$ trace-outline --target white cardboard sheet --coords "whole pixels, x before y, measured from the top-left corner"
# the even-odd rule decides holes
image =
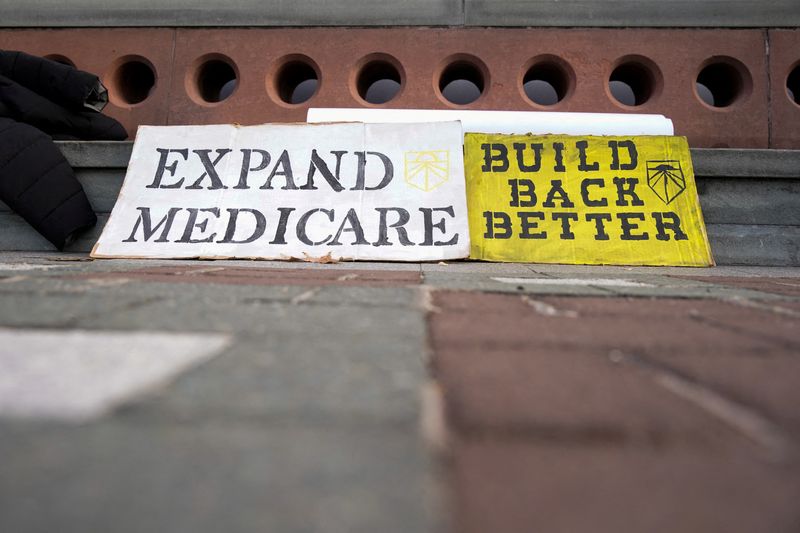
[[[318,123],[345,121],[372,123],[413,123],[420,122],[461,121],[465,133],[511,134],[617,135],[673,135],[674,131],[672,121],[662,115],[648,114],[545,112],[470,110],[371,109],[367,108],[310,108],[307,114],[307,122]]]
[[[466,208],[461,125],[457,121],[432,124],[272,124],[244,127],[234,125],[139,127],[123,188],[106,226],[92,253],[92,257],[323,259],[424,261],[467,257],[470,244]]]

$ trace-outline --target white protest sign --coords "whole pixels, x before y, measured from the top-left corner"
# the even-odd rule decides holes
[[[429,124],[272,124],[244,127],[234,125],[139,127],[123,188],[91,257],[178,258],[227,258],[310,259],[314,258],[419,261],[467,257],[470,245],[465,190],[461,125],[457,122]]]

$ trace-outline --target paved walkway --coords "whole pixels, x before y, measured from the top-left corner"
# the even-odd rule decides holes
[[[582,532],[797,532],[800,526],[800,269],[732,267],[699,269],[547,266],[476,263],[428,264],[319,264],[233,261],[91,261],[84,255],[5,252],[0,261],[0,531],[229,532]]]

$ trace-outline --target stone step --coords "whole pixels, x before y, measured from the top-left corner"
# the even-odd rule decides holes
[[[692,154],[699,193],[713,253],[718,264],[725,265],[737,264],[773,266],[800,266],[800,150],[693,149]],[[98,225],[71,245],[69,252],[88,252],[97,240],[119,193],[132,147],[131,142],[58,142],[59,146],[76,172],[98,216]],[[4,204],[0,203],[0,251],[46,251],[54,248]]]
[[[253,26],[273,27],[278,26],[425,26],[578,27],[784,27],[800,25],[800,13],[794,0],[772,0],[766,5],[755,0],[722,1],[718,0],[662,0],[658,2],[643,2],[635,0],[608,0],[604,2],[587,2],[583,0],[508,0],[501,2],[486,0],[407,0],[403,2],[384,0],[371,2],[366,10],[362,2],[350,1],[328,2],[324,0],[244,0],[223,3],[203,0],[188,4],[184,1],[113,3],[90,0],[66,4],[50,0],[6,0],[0,8],[0,18],[6,27],[55,27],[158,26],[164,27]]]

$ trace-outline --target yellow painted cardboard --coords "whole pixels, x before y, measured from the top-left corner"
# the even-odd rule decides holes
[[[519,135],[493,135],[469,133],[465,137],[465,165],[472,258],[491,261],[590,264],[707,266],[714,264],[701,211],[688,144],[685,137],[659,136],[613,137],[609,136]]]

